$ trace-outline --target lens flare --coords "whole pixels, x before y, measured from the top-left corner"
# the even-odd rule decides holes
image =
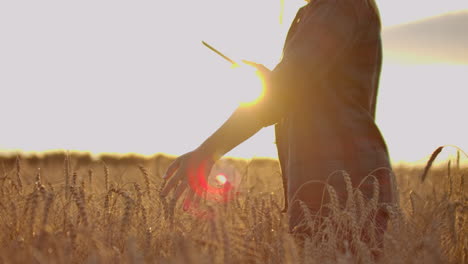
[[[189,182],[190,186],[195,192],[195,194],[201,197],[205,197],[210,200],[220,202],[227,202],[235,196],[230,194],[234,191],[233,190],[234,186],[231,185],[224,174],[223,175],[225,180],[223,184],[219,186],[214,186],[208,183],[207,177],[208,175],[207,170],[207,162],[205,161],[196,169],[189,171]],[[218,180],[216,177],[215,179],[217,182]]]
[[[226,183],[227,179],[225,175],[223,174],[219,174],[215,176],[215,178],[216,182],[220,185],[224,185]]]
[[[233,200],[240,193],[236,190],[235,181],[233,181],[231,173],[217,172],[209,183],[208,178],[209,174],[206,170],[212,166],[206,166],[208,165],[207,161],[203,161],[197,168],[190,170],[188,174],[190,187],[198,197],[193,200],[197,202],[192,203],[192,201],[184,201],[184,210],[194,216],[202,220],[212,220],[219,216],[215,212],[211,207],[205,207],[200,204],[202,198],[204,202],[224,204]]]

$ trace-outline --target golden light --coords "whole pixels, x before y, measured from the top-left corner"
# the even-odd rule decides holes
[[[224,185],[227,181],[227,179],[225,175],[223,174],[219,174],[215,176],[215,178],[216,182],[220,185]]]
[[[246,106],[252,105],[256,103],[263,97],[265,88],[264,81],[263,81],[255,68],[247,65],[239,65],[237,64],[232,66],[234,72],[234,89],[236,90],[235,94],[236,98],[241,105]]]

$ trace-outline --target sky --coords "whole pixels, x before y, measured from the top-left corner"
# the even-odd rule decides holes
[[[226,120],[239,103],[256,97],[261,85],[249,67],[232,69],[228,63],[202,45],[201,40],[206,41],[234,59],[253,60],[273,68],[280,58],[284,37],[297,9],[306,2],[295,0],[285,0],[283,23],[279,23],[281,1],[261,0],[139,1],[105,1],[101,0],[61,1],[16,1],[0,1],[0,115],[2,122],[0,133],[0,150],[42,151],[56,149],[91,151],[95,153],[108,152],[152,154],[162,152],[177,156],[194,149]],[[392,160],[412,162],[423,160],[439,145],[454,144],[468,150],[462,111],[466,96],[462,88],[468,72],[467,45],[453,43],[468,43],[456,29],[467,28],[468,4],[467,0],[427,1],[379,0],[379,4],[383,21],[384,61],[378,105],[377,120],[389,147]],[[226,155],[247,158],[258,156],[277,157],[273,127],[268,127]],[[424,49],[437,56],[427,57]]]

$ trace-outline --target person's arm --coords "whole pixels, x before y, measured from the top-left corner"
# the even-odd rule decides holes
[[[270,103],[269,94],[267,91],[266,94],[256,103],[252,105],[242,105],[237,108],[223,125],[214,133],[200,145],[199,149],[205,153],[209,153],[213,158],[214,161],[218,160],[225,154],[255,134],[266,125],[263,119],[259,117],[263,111],[267,110],[272,111],[276,111],[266,105]],[[262,81],[268,86],[270,81],[271,70],[260,64],[245,60],[242,61],[246,64],[256,68]]]
[[[224,124],[200,145],[199,149],[211,156],[215,161],[220,159],[225,154],[241,143],[248,139],[260,130],[263,126],[263,125],[256,116],[256,106],[239,106],[233,113]]]
[[[187,189],[190,189],[184,203],[184,209],[189,208],[194,197],[200,197],[200,192],[206,192],[209,188],[207,185],[207,178],[214,163],[222,157],[226,153],[253,135],[264,126],[256,116],[259,107],[256,104],[251,106],[242,106],[238,107],[226,122],[196,149],[177,158],[168,168],[163,178],[169,181],[160,193],[164,198],[170,191],[174,190],[174,194],[175,200],[178,200]]]

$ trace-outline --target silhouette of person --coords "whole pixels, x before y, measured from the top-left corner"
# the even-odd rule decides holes
[[[303,211],[297,201],[303,201],[312,212],[319,212],[323,203],[327,201],[325,181],[334,187],[341,203],[346,200],[346,186],[342,172],[349,173],[354,188],[359,187],[365,198],[372,199],[374,178],[379,182],[379,203],[396,203],[395,185],[386,144],[375,122],[376,101],[382,62],[381,26],[379,13],[374,0],[314,0],[300,8],[290,28],[284,45],[282,59],[272,71],[260,64],[244,61],[257,68],[265,80],[266,88],[264,97],[255,105],[238,107],[226,122],[195,150],[179,157],[170,165],[164,177],[169,180],[160,195],[165,196],[174,189],[175,199],[179,199],[186,190],[189,190],[183,208],[189,207],[192,200],[198,192],[191,175],[201,172],[206,178],[214,163],[226,153],[264,127],[275,124],[276,141],[283,178],[291,232],[303,221]],[[388,215],[382,208],[376,215],[375,221],[382,232],[386,229]]]

